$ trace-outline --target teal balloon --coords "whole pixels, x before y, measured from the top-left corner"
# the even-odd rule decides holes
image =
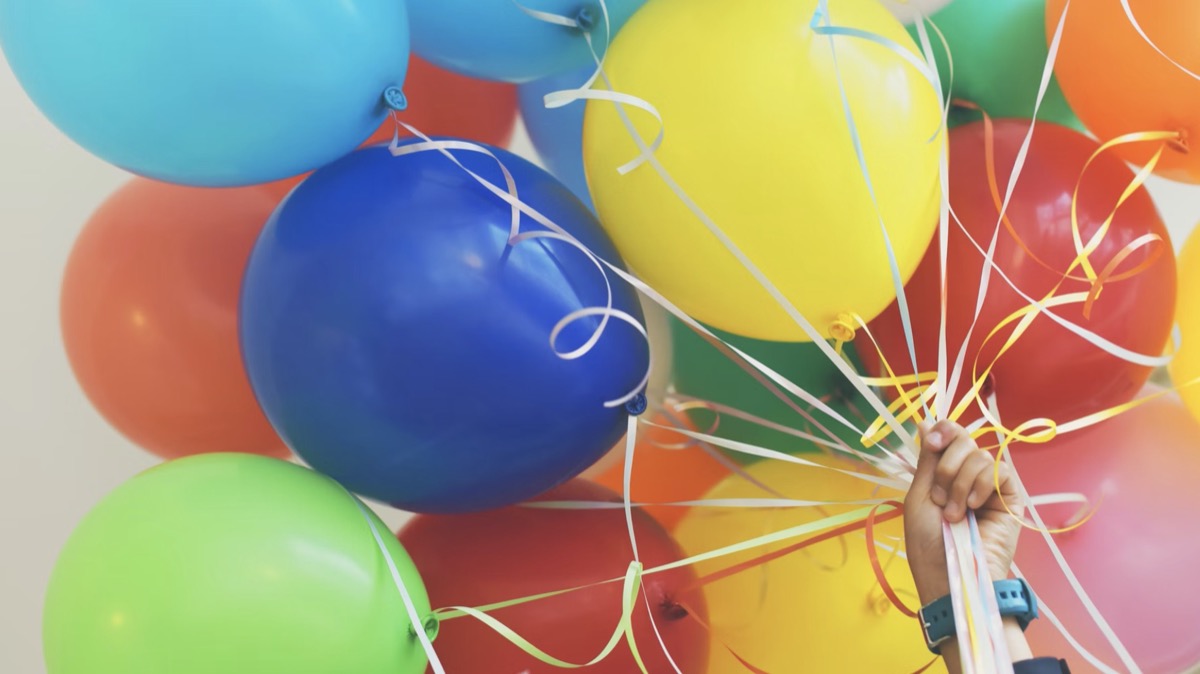
[[[408,0],[414,53],[443,68],[482,79],[522,83],[594,64],[594,58],[582,31],[589,32],[596,51],[603,53],[606,44],[646,0],[606,0],[607,26],[599,3],[592,0],[416,0]],[[533,17],[526,8],[579,21],[580,28],[570,28]]]
[[[43,639],[47,674],[421,674],[427,662],[397,587],[360,504],[333,480],[297,465],[255,455],[209,454],[173,461],[140,474],[115,490],[90,512],[71,535],[53,570],[45,602]],[[429,634],[435,631],[426,592],[413,562],[384,524],[371,514],[373,522]]]
[[[929,18],[945,36],[953,61],[953,93],[949,90],[951,73],[944,45],[931,28],[928,32],[945,94],[973,102],[994,118],[1028,118],[1032,116],[1048,52],[1045,22],[1045,0],[955,0]],[[1056,80],[1051,80],[1037,118],[1082,130],[1082,124],[1070,109]],[[959,108],[951,108],[950,127],[980,118],[979,113]],[[916,26],[907,26],[908,31],[919,44]]]
[[[825,439],[829,438],[715,347],[680,321],[671,318],[674,364],[674,387],[679,394],[725,405],[787,427]],[[825,401],[834,411],[864,430],[874,417],[868,404],[816,344],[762,341],[713,330],[721,338],[772,368],[804,390]],[[817,451],[821,446],[804,439],[724,414],[713,435],[789,453]],[[819,411],[811,408],[810,415],[850,447],[861,449],[861,435]],[[701,431],[709,429],[715,416],[708,410],[691,410],[688,415]],[[850,347],[845,352],[855,370],[861,372],[862,368]],[[749,455],[729,453],[740,460],[753,460]],[[801,409],[809,409],[809,404],[795,398]]]
[[[375,131],[390,110],[384,103],[385,89],[404,85],[409,53],[409,27],[403,0],[0,0],[0,44],[10,66],[33,103],[64,133],[93,154],[124,169],[156,180],[206,187],[233,186],[267,182],[310,171],[352,151]]]

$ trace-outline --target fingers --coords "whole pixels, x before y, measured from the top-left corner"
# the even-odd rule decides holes
[[[966,514],[968,507],[977,507],[990,497],[990,477],[994,465],[991,457],[983,451],[972,448],[964,459],[962,465],[949,486],[949,497],[944,507],[944,513],[948,522],[960,522]],[[968,502],[977,486],[984,491],[985,496],[973,504]]]
[[[988,498],[983,502],[985,507],[995,510],[1006,510],[1019,517],[1024,515],[1025,506],[1015,474],[1012,468],[1008,463],[1000,462],[998,469],[998,476],[994,473],[989,475],[990,483],[988,489]]]
[[[930,497],[930,491],[934,484],[934,472],[939,462],[939,454],[944,451],[951,442],[965,432],[956,424],[947,420],[935,423],[923,422],[918,427],[920,442],[920,453],[915,474],[908,498],[917,498],[924,499]],[[936,504],[940,506],[944,503],[944,495]]]
[[[940,421],[921,433],[922,441],[922,450],[934,453],[941,452],[957,438],[966,434],[964,429],[956,423],[948,421]]]
[[[926,448],[928,444],[928,434],[932,429],[932,425],[926,422],[918,425],[918,432],[921,439],[921,450],[918,458],[916,470],[906,501],[910,499],[925,499],[933,482],[933,474],[939,459],[936,454]]]
[[[972,454],[980,452],[972,439],[965,432],[956,436],[950,444],[942,452],[934,472],[934,482],[930,489],[930,499],[938,506],[946,506],[954,483],[967,460]]]

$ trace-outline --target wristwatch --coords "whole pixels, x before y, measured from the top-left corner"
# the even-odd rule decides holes
[[[1038,617],[1038,610],[1036,597],[1028,584],[1023,578],[996,580],[993,584],[1000,615],[1006,617],[1014,617],[1023,631],[1030,622]],[[931,652],[940,655],[940,645],[956,635],[952,602],[950,595],[946,595],[923,607],[918,614],[926,643]]]

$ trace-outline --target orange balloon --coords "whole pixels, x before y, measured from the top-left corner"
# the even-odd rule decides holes
[[[463,75],[440,68],[412,54],[403,88],[409,105],[398,117],[428,136],[448,136],[473,140],[499,147],[506,147],[512,138],[518,113],[517,89],[514,84],[484,80]],[[391,142],[398,128],[390,116],[363,145],[370,145]],[[281,199],[309,174],[304,174],[267,184]],[[409,137],[409,133],[401,127],[400,137]]]
[[[631,500],[635,502],[673,502],[699,499],[710,489],[730,473],[727,468],[697,445],[692,444],[680,448],[691,439],[674,431],[641,425],[638,430],[638,442],[635,449],[631,485]],[[682,519],[689,509],[675,506],[650,506],[644,510],[670,530]],[[606,471],[595,478],[595,482],[623,494],[624,456]],[[675,415],[674,423],[682,423],[687,430],[697,430],[681,415]],[[660,412],[652,419],[655,423],[670,425],[671,421]]]
[[[1179,131],[1194,145],[1200,143],[1200,83],[1159,53],[1138,34],[1118,0],[1088,0],[1070,5],[1054,70],[1071,107],[1088,128],[1103,142],[1128,133],[1151,131]],[[1181,65],[1194,72],[1200,72],[1200,42],[1195,31],[1200,22],[1200,3],[1195,0],[1128,0],[1133,16],[1152,42]],[[1200,183],[1200,145],[1188,153],[1183,145],[1170,144],[1156,168],[1156,173],[1178,181]],[[1158,143],[1148,142],[1123,146],[1116,151],[1127,161],[1144,166],[1158,147]],[[1067,0],[1047,0],[1046,7],[1047,35],[1052,38]]]
[[[207,452],[249,452],[282,457],[290,454],[260,410],[242,366],[237,327],[239,291],[245,265],[258,234],[277,202],[273,195],[260,188],[217,189],[184,187],[136,177],[111,196],[93,215],[75,243],[67,264],[61,293],[60,317],[65,348],[76,378],[99,413],[133,442],[166,459]]]

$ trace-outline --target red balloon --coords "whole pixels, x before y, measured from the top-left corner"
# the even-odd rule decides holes
[[[1007,427],[1035,417],[1048,417],[1060,423],[1130,400],[1147,380],[1151,369],[1118,359],[1042,315],[998,361],[988,381]],[[1098,147],[1094,141],[1065,127],[1038,122],[1028,157],[1007,212],[1022,244],[1002,224],[994,257],[995,265],[1031,298],[1041,300],[1061,279],[1076,256],[1070,222],[1072,194],[1086,161]],[[1080,303],[1052,308],[1053,313],[1136,353],[1161,354],[1170,333],[1175,297],[1175,265],[1166,228],[1145,189],[1139,189],[1121,206],[1102,245],[1089,257],[1098,273],[1129,244],[1145,234],[1157,234],[1163,242],[1137,249],[1117,267],[1116,276],[1149,261],[1149,267],[1134,276],[1105,283],[1087,318]],[[968,232],[985,251],[999,219],[986,174],[984,123],[976,122],[950,131],[950,203]],[[984,257],[952,221],[947,256],[947,343],[950,368],[966,336],[974,313]],[[940,280],[937,238],[906,287],[919,369],[926,373],[937,369]],[[970,387],[972,364],[978,355],[981,371],[991,362],[1016,324],[1007,325],[985,345],[984,338],[1007,317],[1028,304],[993,271],[984,305],[966,350],[963,377],[953,397],[956,404]],[[1117,156],[1107,152],[1089,166],[1079,194],[1078,217],[1083,241],[1089,241],[1135,175]],[[913,369],[895,303],[868,325],[896,374],[910,374]],[[995,123],[995,166],[1001,195],[1030,121],[1000,120]],[[860,334],[853,343],[869,371],[881,374],[883,368],[867,336]],[[1061,285],[1058,294],[1087,292],[1092,286],[1078,267]],[[974,408],[961,421],[979,417]]]
[[[77,380],[98,411],[133,442],[166,459],[205,452],[250,452],[282,457],[290,454],[259,408],[243,368],[237,330],[239,291],[249,253],[277,201],[261,188],[212,189],[178,186],[136,177],[111,196],[92,216],[74,245],[64,275],[60,306],[62,332],[66,351]]]
[[[1195,534],[1195,492],[1200,480],[1200,427],[1174,395],[1148,403],[1092,428],[1058,438],[1048,446],[1028,449],[1017,457],[1016,467],[1030,493],[1079,492],[1101,501],[1094,517],[1077,529],[1054,536],[1065,557],[1101,613],[1146,674],[1174,674],[1200,662],[1200,577],[1195,570],[1200,558],[1200,537]],[[1121,671],[1123,667],[1075,596],[1039,533],[1025,532],[1020,543],[1016,562],[1037,594],[1086,648]],[[1035,654],[1067,657],[1073,672],[1094,672],[1044,617],[1031,625],[1028,635]],[[1080,507],[1076,504],[1040,507],[1048,528],[1060,528]]]
[[[417,516],[397,534],[416,563],[435,608],[454,605],[476,606],[623,577],[633,557],[623,510],[550,510],[516,506],[475,514]],[[492,615],[554,657],[582,664],[599,654],[617,626],[622,604],[622,583],[616,582],[499,610]],[[687,615],[682,603],[707,621],[701,592],[680,593],[696,578],[690,567],[645,576],[643,585],[657,625],[673,661],[685,672],[705,671],[710,641],[706,629]],[[507,674],[562,674],[560,669],[539,662],[473,618],[464,617],[442,623],[435,647],[448,672],[492,672]],[[634,525],[641,559],[646,569],[680,559],[684,555],[663,528],[648,516],[635,510]],[[674,672],[660,648],[645,604],[640,597],[633,620],[638,650],[651,674]],[[609,490],[578,478],[542,496],[542,500],[620,500]],[[627,645],[622,643],[604,660],[586,671],[598,674],[627,674],[638,671]]]
[[[430,136],[447,136],[472,140],[504,148],[511,141],[518,113],[517,89],[514,84],[477,79],[440,68],[414,55],[410,56],[408,73],[403,87],[409,107],[399,114],[399,119]],[[363,145],[370,145],[391,142],[398,128],[390,116]],[[266,184],[280,199],[308,175],[306,174]],[[400,128],[401,137],[411,136],[406,130]]]

